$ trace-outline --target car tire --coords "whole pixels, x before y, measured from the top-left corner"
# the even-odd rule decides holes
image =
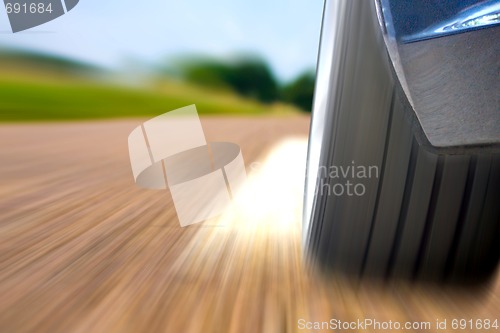
[[[464,281],[480,281],[492,275],[500,256],[497,240],[500,235],[500,155],[497,151],[480,147],[453,147],[449,149],[438,149],[429,144],[415,114],[389,57],[374,2],[370,1],[343,1],[326,1],[325,6],[309,145],[304,207],[304,243],[308,259],[321,267],[357,276],[398,277],[417,279]],[[359,168],[379,170],[376,176],[358,178],[354,173],[340,179],[329,174],[332,167]],[[364,195],[332,193],[331,187],[347,182],[363,185]]]

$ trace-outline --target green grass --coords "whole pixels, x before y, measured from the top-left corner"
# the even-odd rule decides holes
[[[7,70],[0,70],[0,121],[45,121],[91,119],[142,117],[152,117],[187,105],[196,104],[199,114],[257,115],[300,112],[295,108],[284,104],[266,105],[250,99],[245,99],[227,91],[210,90],[183,83],[168,81],[162,81],[135,88],[92,80],[63,75],[32,71],[27,72]]]

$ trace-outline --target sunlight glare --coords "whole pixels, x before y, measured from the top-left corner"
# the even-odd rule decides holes
[[[307,138],[290,138],[280,142],[271,150],[262,163],[254,162],[249,171],[247,181],[240,191],[234,197],[233,204],[219,220],[221,224],[252,232],[261,231],[281,234],[300,229],[301,223],[307,151]]]

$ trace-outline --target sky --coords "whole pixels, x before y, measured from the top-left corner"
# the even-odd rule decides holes
[[[185,0],[181,1],[161,0],[136,1],[130,0],[80,0],[79,4],[65,15],[43,25],[24,32],[12,34],[5,10],[0,9],[0,47],[21,48],[68,57],[112,68],[124,68],[127,64],[135,62],[155,64],[180,55],[203,55],[225,58],[241,52],[259,55],[268,62],[279,79],[286,81],[292,79],[304,71],[315,68],[317,57],[323,4],[323,0]]]

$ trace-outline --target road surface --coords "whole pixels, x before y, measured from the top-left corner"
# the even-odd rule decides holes
[[[472,289],[413,284],[398,282],[388,285],[366,281],[358,283],[339,277],[323,277],[307,268],[302,261],[300,226],[304,159],[309,120],[306,116],[265,118],[233,118],[211,117],[202,119],[208,141],[233,141],[241,146],[249,175],[249,183],[238,206],[220,218],[185,228],[180,226],[168,191],[154,191],[137,188],[133,181],[128,158],[127,135],[144,120],[0,125],[0,332],[132,332],[209,332],[220,333],[334,332],[327,329],[307,329],[308,325],[329,320],[353,321],[371,319],[381,322],[409,322],[420,329],[400,331],[435,332],[436,320],[447,320],[447,329],[439,332],[451,331],[452,319],[500,319],[500,285],[497,281]],[[346,332],[382,332],[390,330],[357,327]],[[431,323],[432,330],[424,330],[425,322]]]

